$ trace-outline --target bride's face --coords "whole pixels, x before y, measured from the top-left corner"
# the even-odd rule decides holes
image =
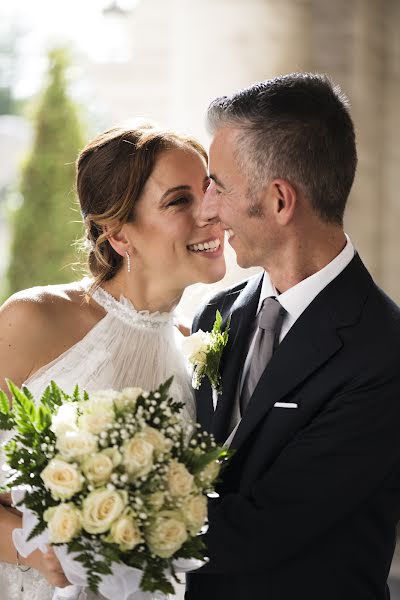
[[[219,224],[211,224],[200,220],[200,210],[206,188],[209,182],[205,161],[198,153],[190,148],[175,148],[164,152],[159,156],[154,169],[144,188],[143,193],[136,206],[134,223],[124,225],[125,233],[132,245],[132,267],[158,278],[159,281],[167,279],[169,285],[183,288],[191,284],[199,282],[211,283],[219,280],[224,276],[226,267],[223,253],[224,233]]]

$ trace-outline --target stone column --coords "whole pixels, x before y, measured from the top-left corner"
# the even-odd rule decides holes
[[[204,125],[206,107],[213,98],[229,93],[258,81],[293,70],[302,70],[308,65],[310,54],[310,37],[306,34],[310,25],[310,0],[304,0],[202,0],[172,0],[173,18],[171,22],[173,30],[172,36],[174,72],[174,103],[172,120],[190,130],[203,140],[207,141]]]
[[[356,246],[374,277],[380,278],[382,270],[381,252],[382,238],[382,133],[384,53],[383,48],[383,19],[382,2],[378,0],[358,0],[354,3],[353,48],[348,58],[351,65],[351,81],[349,93],[352,105],[352,113],[356,127],[358,154],[359,160],[356,178],[349,204],[346,222],[347,228]]]
[[[400,22],[400,3],[396,0],[387,0],[385,10],[385,55],[386,59],[384,72],[385,80],[382,104],[382,136],[384,143],[382,161],[382,196],[377,199],[381,213],[382,230],[381,243],[381,266],[380,283],[388,294],[400,303],[400,145],[399,141],[400,129],[400,40],[399,32]]]

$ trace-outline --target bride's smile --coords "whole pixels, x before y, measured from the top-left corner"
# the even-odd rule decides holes
[[[219,238],[207,240],[187,245],[189,251],[194,252],[200,256],[206,255],[207,253],[213,255],[206,258],[215,258],[221,255],[223,251],[223,247]]]

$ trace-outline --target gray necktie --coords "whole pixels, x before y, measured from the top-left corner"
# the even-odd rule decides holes
[[[269,297],[264,300],[258,316],[258,326],[250,364],[243,383],[242,392],[240,396],[240,405],[242,416],[262,374],[271,358],[274,351],[274,347],[278,339],[285,311],[274,297]]]

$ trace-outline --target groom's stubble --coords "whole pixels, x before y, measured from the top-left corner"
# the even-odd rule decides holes
[[[261,202],[255,201],[257,202],[251,202],[247,210],[247,215],[249,218],[264,219],[264,213],[263,208]]]

